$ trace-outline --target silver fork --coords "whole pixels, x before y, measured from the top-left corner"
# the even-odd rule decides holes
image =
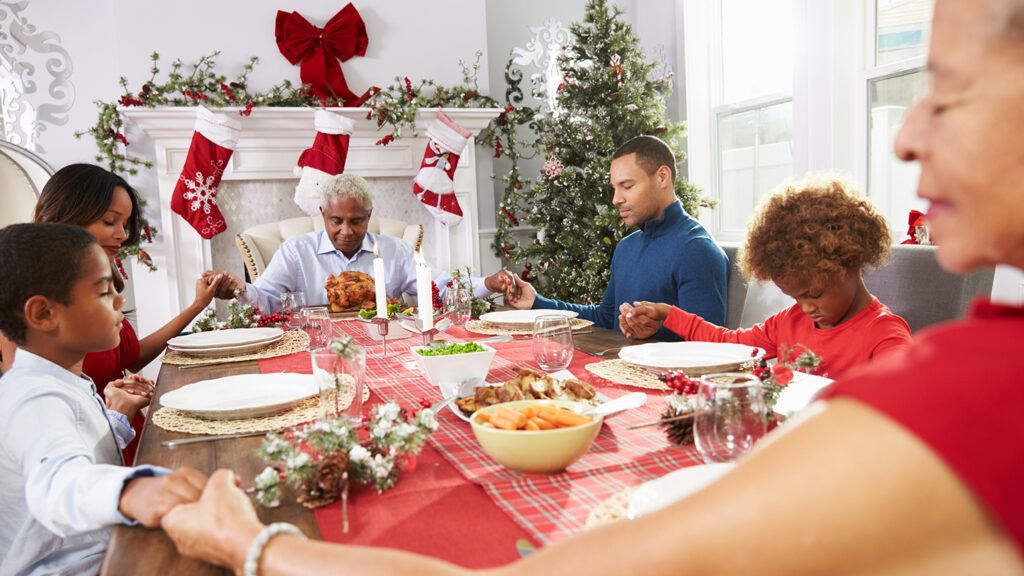
[[[591,353],[593,356],[602,357],[611,352],[616,352],[620,351],[623,347],[617,347],[609,348],[595,352]]]

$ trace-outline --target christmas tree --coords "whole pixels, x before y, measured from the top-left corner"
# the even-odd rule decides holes
[[[621,19],[622,10],[604,0],[589,0],[583,21],[569,26],[573,37],[558,58],[563,80],[557,90],[557,104],[554,110],[541,110],[533,119],[546,165],[531,187],[519,177],[516,166],[505,180],[507,185],[499,210],[499,224],[493,248],[513,264],[523,265],[523,277],[533,281],[542,295],[572,302],[591,303],[600,301],[610,278],[610,259],[617,243],[632,230],[625,228],[611,203],[613,192],[608,179],[611,156],[619,146],[637,135],[654,135],[668,142],[679,161],[684,157],[680,146],[685,127],[670,120],[666,113],[666,101],[671,92],[671,73],[656,76],[657,63],[648,60],[631,26]],[[695,216],[701,204],[699,191],[681,178],[675,182],[676,193],[688,213]],[[512,230],[523,222],[539,230],[536,239],[524,244],[516,240]],[[506,78],[522,78],[521,71],[506,70]],[[535,92],[544,88],[537,83]]]

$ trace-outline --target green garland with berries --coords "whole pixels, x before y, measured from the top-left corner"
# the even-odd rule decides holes
[[[116,173],[137,174],[140,168],[151,169],[152,162],[131,154],[120,109],[133,107],[192,106],[204,105],[211,108],[238,107],[240,116],[249,116],[255,107],[326,107],[345,106],[340,100],[317,98],[306,85],[296,85],[286,79],[264,92],[249,91],[248,79],[259,60],[253,56],[236,77],[230,78],[217,70],[218,50],[187,66],[179,58],[173,61],[165,77],[161,78],[160,54],[151,53],[150,78],[137,90],[129,88],[127,78],[120,78],[122,94],[117,101],[97,101],[98,115],[96,123],[88,129],[74,133],[77,139],[90,134],[97,147],[96,161]],[[388,87],[371,89],[371,96],[362,106],[367,108],[367,119],[373,119],[379,129],[387,126],[387,133],[375,143],[384,146],[406,134],[415,135],[415,117],[419,108],[502,108],[498,101],[479,92],[478,77],[482,52],[477,51],[474,62],[459,61],[463,74],[463,84],[447,88],[429,79],[414,82],[407,77],[396,77]],[[516,127],[528,123],[536,112],[530,107],[505,105],[502,113],[476,138],[478,145],[495,150],[496,158],[503,154],[512,159],[514,170],[524,144],[516,137]],[[155,268],[145,251],[137,244],[123,246],[118,259],[136,256],[151,269]],[[146,218],[142,208],[143,241],[150,243],[158,231]]]

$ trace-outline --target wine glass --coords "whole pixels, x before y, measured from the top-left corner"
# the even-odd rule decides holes
[[[745,373],[719,373],[702,376],[698,394],[698,407],[693,426],[695,446],[706,463],[727,462],[732,461],[750,449],[766,432],[766,408],[760,380],[756,376]]]
[[[336,353],[329,348],[313,349],[311,353],[313,376],[319,387],[321,415],[324,420],[344,416],[354,427],[361,423],[363,402],[363,390],[365,383],[365,350],[357,345],[350,345],[348,354]]]
[[[535,318],[533,332],[533,347],[534,357],[541,369],[548,371],[555,371],[567,368],[572,361],[574,349],[573,337],[569,318],[564,316],[542,315]]]
[[[284,318],[286,324],[290,330],[298,330],[302,328],[302,320],[300,316],[300,312],[306,305],[305,295],[301,292],[287,292],[280,294],[279,299],[282,306],[281,314]]]
[[[333,328],[327,307],[320,306],[318,307],[307,307],[302,310],[302,327],[309,337],[310,341],[310,349],[315,350],[327,347],[329,344],[333,335]]]
[[[472,288],[456,278],[447,289],[445,293],[444,304],[445,310],[448,314],[448,318],[454,326],[462,326],[466,324],[470,318],[471,312]]]

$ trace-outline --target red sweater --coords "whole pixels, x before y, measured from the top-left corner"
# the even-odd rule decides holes
[[[834,378],[852,368],[879,356],[907,347],[911,340],[911,331],[905,321],[873,297],[870,304],[851,318],[837,326],[829,329],[820,329],[797,304],[748,329],[731,330],[708,322],[698,316],[673,307],[664,325],[687,340],[737,343],[764,348],[769,359],[799,344],[809,349],[823,359],[817,373]]]
[[[1020,414],[1024,401],[1024,387],[1021,382],[1024,366],[1021,344],[1024,340],[1024,308],[996,305],[981,301],[975,304],[967,319],[930,328],[918,334],[912,347],[899,357],[886,358],[851,374],[823,393],[823,398],[850,397],[878,410],[912,433],[939,455],[1002,525],[1015,542],[1018,551],[1024,552],[1024,491],[1020,488],[1024,474],[1024,419]]]
[[[91,378],[95,384],[98,392],[104,398],[104,390],[109,382],[122,378],[126,369],[137,361],[140,353],[140,345],[136,334],[129,321],[125,318],[120,333],[120,342],[117,348],[101,352],[88,353],[85,357],[82,369],[83,373]],[[132,465],[145,422],[144,414],[139,410],[132,421],[132,426],[136,433],[135,437],[123,452],[126,465]]]

